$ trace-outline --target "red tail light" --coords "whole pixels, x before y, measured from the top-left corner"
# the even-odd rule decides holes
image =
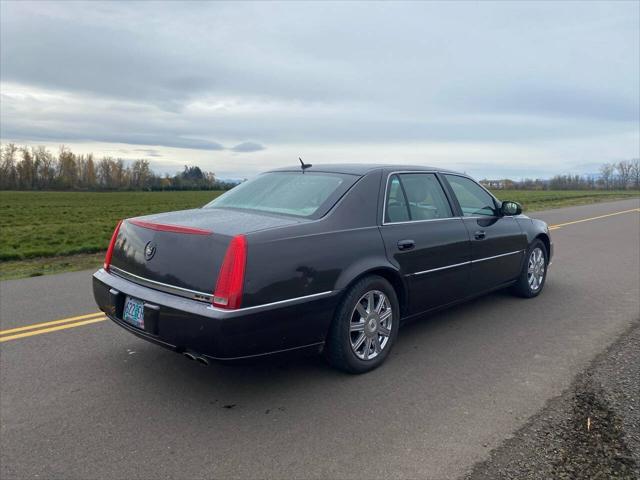
[[[115,244],[119,231],[120,227],[122,223],[122,220],[120,220],[117,225],[114,231],[107,251],[105,257],[103,268],[108,271],[110,265]]]
[[[228,309],[239,309],[242,299],[247,250],[245,235],[237,235],[231,241],[224,258],[217,281],[212,304],[217,307]]]

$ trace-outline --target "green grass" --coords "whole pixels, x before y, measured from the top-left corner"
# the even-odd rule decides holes
[[[199,207],[222,193],[209,191],[153,192],[18,192],[0,191],[0,279],[14,278],[98,267],[118,219],[154,213]],[[512,200],[521,203],[526,211],[531,211],[617,199],[638,197],[638,191],[542,191],[498,190],[494,193],[502,200]]]
[[[583,191],[579,190],[565,191],[558,190],[554,191],[499,190],[494,190],[493,193],[501,200],[509,200],[518,202],[522,205],[524,211],[536,211],[562,207],[567,206],[579,205],[630,198],[636,198],[640,196],[639,190]]]
[[[154,213],[200,207],[221,193],[210,191],[154,192],[17,192],[0,191],[0,261],[20,260],[38,257],[64,256],[83,253],[93,253],[105,251],[118,219]]]
[[[97,270],[102,264],[104,260],[104,252],[89,254],[78,254],[66,256],[50,257],[41,257],[23,260],[16,260],[0,262],[0,280],[5,280],[39,276],[51,274],[89,269],[93,269]]]

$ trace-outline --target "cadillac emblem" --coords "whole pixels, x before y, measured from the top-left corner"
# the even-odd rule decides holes
[[[145,245],[144,252],[144,256],[147,261],[152,259],[156,252],[156,244],[150,241]]]

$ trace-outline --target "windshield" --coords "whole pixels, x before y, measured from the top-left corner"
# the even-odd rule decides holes
[[[343,174],[306,172],[271,172],[260,175],[254,179],[241,184],[207,204],[204,208],[234,208],[292,215],[302,217],[318,217],[324,214],[356,180],[356,176]]]

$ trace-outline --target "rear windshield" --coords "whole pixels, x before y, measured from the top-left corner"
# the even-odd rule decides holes
[[[291,215],[300,217],[317,218],[325,214],[333,205],[348,189],[358,177],[352,175],[316,172],[269,172],[261,175],[249,181],[242,183],[209,203],[203,208],[231,208]]]

